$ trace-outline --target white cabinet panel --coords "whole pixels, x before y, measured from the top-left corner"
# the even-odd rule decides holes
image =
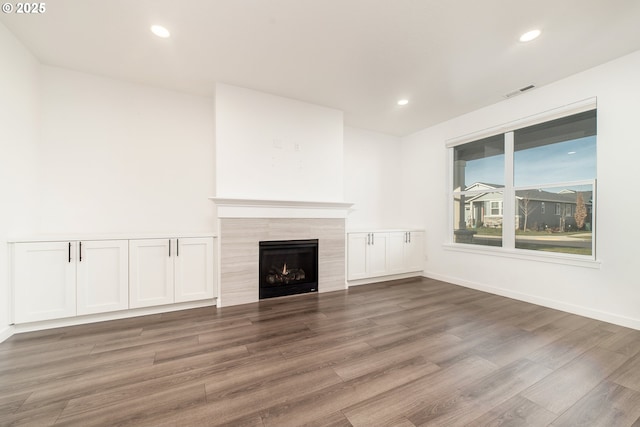
[[[371,277],[380,276],[388,274],[389,266],[389,246],[388,248],[389,237],[389,233],[371,233],[371,243],[368,247],[368,252],[367,256],[368,264],[368,276]]]
[[[129,309],[128,276],[128,240],[107,240],[105,241],[84,241],[78,242],[77,273],[77,314],[80,315],[106,312]]]
[[[409,272],[420,271],[424,270],[424,244],[425,232],[413,231],[408,234],[408,241],[405,247],[405,270]]]
[[[180,239],[176,239],[176,252],[174,260],[175,266],[175,302],[180,302],[193,301],[211,298],[214,296],[214,246],[212,238],[184,238]]]
[[[391,232],[389,235],[389,274],[400,274],[405,272],[405,247],[407,239],[407,232]]]
[[[76,316],[75,268],[76,242],[47,242],[45,243],[19,243],[14,245],[14,322],[20,323]]]
[[[174,266],[172,250],[175,251],[175,242],[172,247],[172,239],[142,239],[142,240],[129,240],[129,303],[131,308],[135,308],[166,304],[174,303]]]
[[[348,248],[347,265],[347,276],[348,280],[356,280],[368,277],[367,268],[367,250],[370,239],[370,233],[349,233],[347,241]]]

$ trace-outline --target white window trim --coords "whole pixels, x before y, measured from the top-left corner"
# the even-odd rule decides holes
[[[592,97],[537,114],[532,115],[503,124],[491,127],[480,131],[446,140],[446,148],[450,148],[499,134],[505,134],[509,132],[526,127],[550,121],[567,116],[595,109],[597,108],[597,97]]]
[[[587,256],[548,252],[520,249],[509,249],[497,247],[452,243],[445,243],[443,246],[444,250],[482,255],[487,255],[492,257],[497,256],[508,258],[548,263],[568,265],[600,269],[601,261]]]

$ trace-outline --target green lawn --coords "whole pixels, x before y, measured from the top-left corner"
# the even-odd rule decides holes
[[[561,253],[583,255],[591,255],[592,251],[591,247],[575,247],[576,241],[566,241],[564,245],[561,238],[559,241],[544,239],[537,241],[516,241],[516,248],[522,249]],[[474,237],[474,244],[493,246],[500,246],[502,241],[502,228],[482,228],[472,229],[477,232]],[[547,236],[562,237],[575,235],[574,239],[578,239],[586,241],[590,241],[592,237],[591,232],[585,231],[550,233],[542,231],[530,231],[516,230],[516,236],[524,237]]]
[[[526,232],[519,229],[515,231],[517,236],[547,236],[551,235],[560,236],[564,236],[581,235],[575,237],[579,238],[586,239],[591,239],[591,231],[580,231],[564,232],[550,233],[546,231],[537,231],[527,230]],[[494,236],[502,236],[502,228],[495,228],[479,227],[481,228],[469,229],[477,232],[477,235]]]
[[[586,248],[582,248],[561,246],[547,246],[533,245],[520,243],[516,243],[516,248],[521,249],[536,250],[550,252],[564,253],[568,254],[587,255],[593,255],[590,247]]]

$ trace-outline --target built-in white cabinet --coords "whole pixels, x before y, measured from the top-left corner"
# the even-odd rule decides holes
[[[409,272],[422,271],[424,259],[424,232],[418,231],[405,231],[401,232],[389,232],[389,255],[390,257],[388,274],[401,274]]]
[[[356,280],[421,271],[423,270],[424,250],[424,231],[392,231],[388,232],[365,232],[347,233],[347,280]]]
[[[214,298],[214,269],[213,238],[204,238],[145,239],[129,240],[129,299],[131,308],[137,308]]]
[[[355,280],[365,278],[367,277],[367,253],[369,242],[369,233],[349,233],[347,236],[347,245],[348,249],[347,258],[347,264],[348,280]]]
[[[348,233],[348,246],[349,250],[347,262],[348,275],[348,279],[352,280],[383,275],[388,271],[389,253],[388,255],[389,248],[388,241],[389,237],[388,233]]]
[[[195,237],[134,239],[50,241],[45,242],[29,241],[11,243],[12,263],[13,319],[16,324],[43,321],[126,310],[130,309],[196,301],[213,300],[215,292],[215,251],[214,238],[210,237]]]
[[[127,246],[126,241],[80,241],[16,243],[13,250],[14,318],[15,323],[21,323],[70,317],[76,315],[110,311],[128,308],[127,284],[128,280],[127,259]]]

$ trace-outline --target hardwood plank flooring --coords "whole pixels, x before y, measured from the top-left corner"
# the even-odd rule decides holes
[[[356,287],[346,291],[288,297],[220,309],[211,307],[15,335],[0,345],[0,425],[53,426],[254,426],[401,426],[603,426],[640,427],[640,331],[622,327],[425,278],[415,278]]]

